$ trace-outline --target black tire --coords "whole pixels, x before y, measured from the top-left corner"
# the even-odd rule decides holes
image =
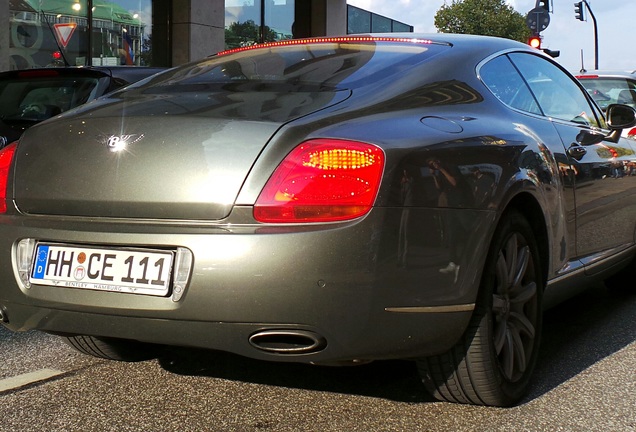
[[[84,354],[104,359],[129,362],[134,362],[152,359],[157,357],[157,350],[154,345],[142,343],[137,341],[122,339],[75,335],[77,336],[63,336],[64,341],[76,350]]]
[[[418,360],[418,370],[426,388],[436,399],[451,402],[493,406],[510,406],[519,401],[526,393],[537,358],[542,326],[541,302],[544,285],[542,277],[538,251],[533,232],[527,220],[518,212],[512,211],[503,216],[492,241],[483,272],[478,299],[470,324],[464,336],[448,353]]]

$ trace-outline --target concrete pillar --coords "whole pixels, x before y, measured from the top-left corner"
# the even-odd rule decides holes
[[[347,28],[347,9],[346,0],[313,0],[311,8],[311,36],[328,36],[345,35]]]
[[[224,27],[225,5],[224,0],[179,0],[172,3],[173,20],[172,27],[172,66],[175,66],[200,59],[224,50]]]
[[[10,51],[9,47],[10,41],[10,32],[8,24],[9,22],[9,1],[0,1],[0,23],[5,23],[4,25],[0,25],[0,71],[4,71],[9,70],[10,66]]]
[[[326,0],[326,27],[325,36],[332,36],[345,35],[347,31],[347,7],[346,0]]]

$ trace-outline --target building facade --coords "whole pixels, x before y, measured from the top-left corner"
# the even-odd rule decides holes
[[[90,65],[175,66],[211,55],[224,49],[264,42],[304,37],[339,35],[347,33],[390,32],[413,32],[412,26],[348,5],[344,0],[72,0],[5,0],[0,5],[0,22],[8,22],[9,26],[0,26],[0,71],[38,67],[72,65]]]

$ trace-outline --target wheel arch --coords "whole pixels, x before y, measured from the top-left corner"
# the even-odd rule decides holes
[[[548,266],[546,256],[549,250],[549,217],[544,215],[540,200],[529,191],[521,191],[505,203],[493,228],[493,232],[476,302],[471,321],[463,336],[449,352],[417,360],[418,370],[426,389],[437,399],[454,402],[503,407],[513,405],[526,395],[537,359],[542,329],[542,291],[540,286],[546,277],[540,273]],[[535,257],[530,265],[527,260],[529,255]],[[525,253],[519,253],[523,249],[531,249]],[[530,279],[525,282],[526,274]],[[514,241],[508,242],[514,236]]]
[[[535,235],[535,238],[539,252],[540,260],[541,277],[543,282],[544,290],[549,270],[550,256],[550,244],[548,230],[548,223],[542,208],[538,200],[529,192],[523,191],[512,197],[505,207],[500,216],[499,220],[501,220],[505,214],[511,211],[517,211],[525,217],[530,225]]]

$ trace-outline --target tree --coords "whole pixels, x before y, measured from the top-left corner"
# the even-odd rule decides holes
[[[140,65],[145,66],[152,66],[152,35],[144,36],[141,53],[139,54],[140,58]]]
[[[236,22],[231,23],[229,27],[225,29],[225,38],[226,48],[233,48],[252,45],[261,42],[259,35],[260,33],[260,27],[252,20],[248,20],[242,23]],[[264,35],[263,42],[269,42],[277,40],[277,34],[267,26],[263,26]]]
[[[435,13],[434,23],[439,32],[446,33],[474,34],[501,37],[515,40],[526,43],[531,33],[526,23],[525,17],[517,12],[503,0],[452,0],[451,5],[445,4]]]

